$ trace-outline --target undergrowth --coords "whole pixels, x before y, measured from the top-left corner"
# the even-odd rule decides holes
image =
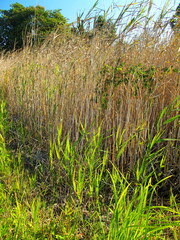
[[[50,143],[50,152],[46,164],[40,163],[32,170],[27,168],[25,163],[26,159],[21,156],[21,152],[15,157],[13,151],[7,148],[7,139],[8,133],[7,129],[11,128],[4,102],[1,103],[0,124],[1,128],[0,149],[0,169],[1,173],[0,178],[0,213],[1,217],[0,234],[0,239],[173,239],[178,239],[179,233],[180,216],[179,205],[176,201],[176,196],[171,192],[168,199],[168,206],[161,205],[158,199],[157,190],[159,186],[171,176],[163,178],[153,183],[157,170],[153,168],[155,160],[161,158],[159,161],[160,167],[163,167],[164,161],[163,149],[151,152],[154,146],[163,140],[170,141],[173,139],[162,139],[160,131],[155,135],[148,144],[146,152],[143,158],[137,165],[132,173],[134,177],[133,179],[128,173],[124,175],[120,171],[109,159],[108,151],[102,148],[103,139],[100,127],[91,135],[84,130],[83,138],[85,142],[84,147],[81,151],[77,148],[78,142],[71,142],[69,135],[65,138],[62,138],[62,124],[58,129],[58,134],[56,139]],[[124,150],[124,146],[128,143],[122,143],[118,153],[119,154]],[[168,122],[177,120],[172,118],[165,121],[164,124]]]

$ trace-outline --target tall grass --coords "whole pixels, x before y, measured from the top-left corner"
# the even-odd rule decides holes
[[[101,148],[102,138],[100,134],[100,129],[90,137],[85,134],[86,143],[81,153],[76,147],[76,144],[70,142],[69,135],[65,140],[61,139],[61,129],[59,129],[56,141],[50,148],[50,159],[49,163],[45,165],[37,166],[34,172],[28,170],[25,166],[25,160],[19,155],[15,158],[12,151],[8,150],[5,143],[6,135],[4,130],[8,125],[5,106],[2,102],[1,107],[1,119],[0,164],[1,174],[0,179],[1,183],[0,188],[0,215],[1,219],[0,230],[0,238],[3,239],[112,239],[178,239],[179,233],[179,221],[180,217],[179,206],[174,195],[170,194],[170,206],[161,206],[159,203],[153,204],[158,186],[166,179],[162,179],[154,185],[152,181],[153,170],[144,176],[143,182],[139,180],[142,175],[142,167],[144,172],[149,169],[144,165],[136,167],[136,177],[133,181],[129,179],[128,174],[124,175],[120,171],[113,163],[111,167],[107,166],[108,160],[108,151]],[[154,144],[152,140],[151,146]]]
[[[147,18],[142,17],[146,10],[143,1],[138,10],[136,3],[123,8],[115,24],[119,27],[123,21],[123,16],[128,15],[126,25],[120,30],[124,33],[116,39],[109,39],[101,34],[96,33],[92,38],[84,34],[78,36],[71,33],[53,34],[39,47],[26,47],[22,51],[2,54],[0,58],[1,65],[0,78],[0,95],[2,101],[0,111],[0,214],[3,220],[0,226],[0,239],[178,239],[179,233],[179,220],[180,216],[178,198],[180,180],[179,169],[179,141],[180,137],[179,124],[180,87],[179,74],[179,43],[177,38],[163,40],[165,8],[161,11],[160,17],[153,23],[151,31],[146,28],[151,21],[151,17]],[[127,34],[133,32],[137,33],[140,19],[145,24],[140,36],[131,37],[131,41],[127,41]],[[136,16],[133,20],[133,10]]]
[[[137,141],[134,139],[126,150],[127,161],[122,166],[129,163],[133,166],[135,162],[135,158],[142,154],[144,144],[146,144],[149,134],[153,135],[156,130],[156,122],[162,110],[170,105],[173,100],[179,95],[179,83],[178,54],[173,46],[145,47],[141,49],[136,45],[130,45],[124,46],[121,42],[112,46],[108,46],[96,37],[90,44],[85,40],[78,37],[74,37],[62,43],[56,39],[56,42],[35,51],[31,51],[27,49],[19,53],[15,53],[7,58],[1,60],[2,71],[1,72],[1,84],[3,93],[6,97],[9,110],[17,125],[21,125],[30,133],[32,139],[27,140],[33,142],[33,138],[40,140],[39,143],[48,145],[49,140],[55,136],[57,127],[61,122],[63,125],[63,133],[64,137],[69,131],[72,138],[77,140],[80,135],[81,122],[87,128],[96,129],[101,123],[104,135],[112,135],[106,142],[112,153],[112,158],[115,153],[116,145],[116,140],[115,132],[119,130],[119,135],[123,135],[123,141],[126,141],[132,133],[136,131],[141,125],[138,138],[142,140],[141,148],[137,147]],[[178,126],[174,127],[173,122],[168,125],[168,130],[165,137],[179,138],[179,133]],[[170,116],[175,116],[179,110],[173,110]]]

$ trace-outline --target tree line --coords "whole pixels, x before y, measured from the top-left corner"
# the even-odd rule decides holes
[[[18,3],[10,5],[10,10],[0,10],[0,50],[5,50],[7,51],[15,49],[21,49],[29,40],[33,44],[39,43],[43,42],[50,33],[54,30],[60,32],[64,31],[71,32],[77,35],[85,34],[89,36],[93,36],[97,32],[102,33],[111,38],[116,38],[116,27],[111,19],[107,19],[105,14],[94,17],[93,31],[92,29],[87,30],[85,27],[85,21],[79,16],[76,22],[76,26],[72,26],[68,23],[68,19],[61,14],[61,9],[53,10],[47,10],[43,7],[38,5],[36,7],[32,6],[26,7]],[[179,31],[180,3],[175,14],[170,21],[170,24],[173,30]]]

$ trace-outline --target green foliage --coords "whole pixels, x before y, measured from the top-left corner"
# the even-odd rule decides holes
[[[73,33],[77,34],[75,35],[80,35],[84,34],[84,33],[88,35],[89,34],[89,30],[90,20],[93,19],[92,14],[94,10],[97,6],[99,2],[99,0],[97,0],[85,16],[84,17],[84,12],[81,13],[77,15],[77,20],[75,25],[74,27],[74,23],[72,28],[73,29],[71,29]]]
[[[176,10],[176,12],[173,16],[170,21],[171,28],[177,33],[179,32],[180,28],[180,4],[179,4]]]
[[[99,16],[95,18],[94,25],[94,30],[99,32],[99,33],[103,34],[108,37],[115,37],[116,35],[116,29],[115,25],[112,20],[113,19],[107,19],[106,15],[99,15]]]
[[[73,32],[78,35],[84,35],[89,37],[90,38],[96,35],[97,33],[100,34],[105,37],[111,38],[115,38],[116,36],[116,25],[111,18],[108,18],[107,15],[109,10],[105,11],[101,15],[101,12],[97,14],[97,12],[95,15],[94,11],[96,8],[99,2],[98,0],[97,0],[92,7],[84,17],[84,12],[83,12],[77,16],[76,26],[73,25],[72,29],[72,33]]]
[[[140,89],[142,90],[142,88],[148,92],[149,94],[153,92],[155,85],[158,74],[160,73],[161,75],[166,74],[171,74],[172,72],[179,73],[180,70],[178,68],[170,67],[166,67],[161,69],[153,66],[147,67],[140,64],[135,65],[131,66],[126,66],[126,64],[124,63],[118,63],[116,67],[105,64],[104,63],[104,67],[101,69],[100,73],[103,78],[105,78],[104,84],[100,83],[101,85],[101,90],[100,92],[98,84],[97,86],[97,95],[101,94],[102,107],[106,109],[110,95],[110,91],[113,87],[114,91],[116,89],[122,84],[129,85],[127,84],[131,82],[133,86],[132,93],[135,96],[137,96]]]
[[[58,27],[64,26],[67,20],[60,12],[60,10],[45,10],[45,8],[41,6],[35,6],[25,7],[18,3],[14,3],[16,4],[12,4],[10,10],[0,10],[0,49],[10,50],[14,49],[22,48],[24,43],[29,40],[28,38],[34,42],[42,41],[52,31]]]

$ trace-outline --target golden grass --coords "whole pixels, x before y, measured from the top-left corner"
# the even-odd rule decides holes
[[[70,37],[59,36],[51,40],[47,40],[41,47],[31,49],[27,47],[20,52],[16,52],[6,55],[2,55],[0,60],[1,64],[0,80],[1,88],[7,100],[9,110],[13,119],[18,122],[22,122],[31,134],[32,142],[36,139],[40,139],[39,144],[47,147],[50,139],[55,138],[57,128],[62,122],[64,137],[69,131],[73,141],[79,138],[82,124],[87,129],[91,127],[91,131],[97,128],[101,123],[104,136],[112,135],[106,140],[105,144],[109,149],[111,153],[111,160],[116,161],[121,168],[129,166],[133,167],[137,158],[141,156],[144,146],[148,139],[150,133],[151,137],[156,129],[156,122],[161,111],[171,103],[180,94],[180,89],[179,72],[172,71],[178,69],[179,65],[178,41],[171,43],[161,43],[159,39],[145,37],[130,44],[119,42],[112,44],[97,36],[91,41],[85,38],[72,36]],[[132,66],[137,66],[139,63],[148,68],[153,66],[156,70],[153,76],[152,91],[149,92],[147,88],[143,86],[142,79],[131,72],[128,75],[128,83],[123,82],[116,86],[111,83],[107,85],[107,81],[113,79],[115,73],[112,69],[119,66],[121,62],[124,64],[122,72],[119,72],[119,79],[125,79],[124,72]],[[117,140],[117,131],[125,142],[131,135],[135,134],[134,138],[123,153],[122,159],[115,159],[116,151],[118,147]],[[165,131],[164,137],[179,138],[180,134],[178,127],[171,123]],[[173,149],[169,151],[169,161],[172,160]],[[103,73],[105,66],[110,68]],[[162,71],[165,67],[169,71]],[[177,114],[177,110],[170,115]],[[101,103],[105,100],[105,106]],[[137,143],[141,141],[141,145]]]

